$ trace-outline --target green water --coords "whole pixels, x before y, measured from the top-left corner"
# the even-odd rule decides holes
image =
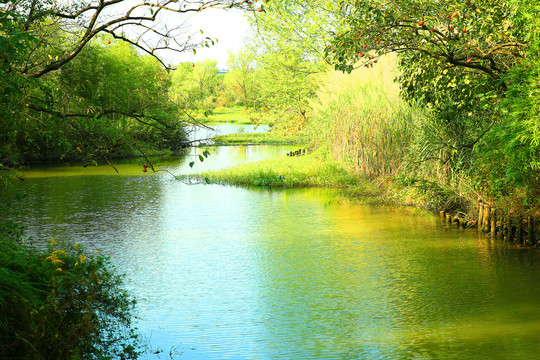
[[[28,196],[21,205],[29,235],[36,239],[67,238],[83,244],[88,251],[100,250],[110,256],[120,272],[127,273],[126,285],[139,299],[139,328],[154,349],[162,349],[163,353],[145,355],[150,359],[192,359],[539,359],[540,350],[540,253],[535,250],[517,248],[477,236],[476,232],[447,229],[434,217],[406,208],[352,206],[338,200],[339,190],[319,189],[257,190],[215,185],[187,185],[176,181],[166,173],[143,174],[137,163],[119,165],[120,176],[106,168],[60,168],[32,169],[26,172]],[[268,157],[284,156],[287,148],[263,147],[216,148],[208,161],[199,166],[211,168]],[[191,171],[187,165],[189,157],[157,164],[173,171]]]

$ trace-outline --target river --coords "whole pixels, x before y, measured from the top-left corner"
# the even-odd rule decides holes
[[[28,169],[25,173],[28,195],[21,204],[28,235],[35,239],[64,238],[79,242],[90,252],[98,250],[109,256],[119,272],[126,274],[126,286],[138,299],[138,327],[153,349],[161,352],[144,356],[149,359],[538,359],[540,352],[540,256],[538,251],[519,248],[478,236],[476,232],[445,228],[434,216],[399,207],[351,205],[339,200],[337,189],[248,189],[218,185],[188,185],[175,180],[167,172],[142,173],[140,165],[133,161],[118,164],[119,174],[109,167],[48,167]],[[287,147],[258,146],[212,147],[212,155],[203,163],[197,162],[193,170],[187,165],[198,153],[157,163],[174,174],[192,172],[285,155]]]

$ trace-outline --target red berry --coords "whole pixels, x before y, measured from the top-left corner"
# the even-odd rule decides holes
[[[436,30],[433,28],[431,28],[431,31],[434,32]]]
[[[147,172],[147,168],[143,168],[143,172]]]
[[[422,26],[425,22],[423,20],[419,22],[418,21],[418,26]]]
[[[111,41],[108,41],[108,44],[111,44]]]
[[[367,48],[367,45],[363,45],[364,48]]]
[[[370,56],[370,59],[374,59],[374,56]]]
[[[359,55],[360,57],[364,57],[364,53],[360,53]]]
[[[467,46],[466,45],[465,50],[469,50],[469,47]]]
[[[469,58],[468,60],[467,58],[467,63],[473,62],[471,61],[473,60]]]
[[[465,33],[468,31],[466,29],[462,29],[462,32]]]
[[[379,44],[381,42],[378,40],[377,39],[376,44]]]
[[[259,11],[257,12],[262,12],[264,10],[261,8],[257,10]]]
[[[449,30],[453,30],[454,28],[453,27],[449,27]]]
[[[448,19],[451,18],[451,14],[449,14],[445,17]]]

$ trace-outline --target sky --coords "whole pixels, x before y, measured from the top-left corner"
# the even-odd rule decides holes
[[[203,30],[205,36],[218,39],[217,43],[209,48],[201,48],[196,50],[196,55],[191,52],[166,56],[167,62],[173,64],[177,64],[180,62],[196,62],[208,59],[217,60],[219,69],[227,69],[228,51],[235,53],[242,48],[243,41],[250,31],[248,21],[243,12],[237,9],[222,10],[214,9],[208,9],[188,18],[191,24],[190,28],[194,33]]]

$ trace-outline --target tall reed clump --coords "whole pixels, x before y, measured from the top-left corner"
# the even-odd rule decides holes
[[[385,177],[395,175],[404,161],[409,145],[413,139],[415,126],[424,114],[420,108],[408,105],[400,96],[400,86],[394,82],[397,66],[397,57],[388,56],[379,60],[375,67],[358,69],[349,74],[331,72],[327,74],[323,85],[319,88],[316,99],[312,104],[312,111],[308,125],[308,131],[316,146],[328,146],[334,160],[341,161],[351,166],[353,170],[363,172],[372,177]]]

